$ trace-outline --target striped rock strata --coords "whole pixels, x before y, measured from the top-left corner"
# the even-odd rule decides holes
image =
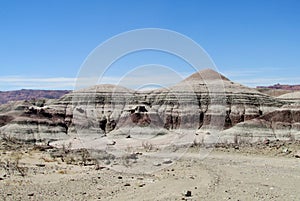
[[[195,133],[212,129],[223,130],[231,127],[239,123],[262,116],[279,108],[284,104],[284,102],[259,92],[254,89],[249,88],[233,82],[213,70],[207,69],[192,75],[176,85],[166,89],[160,89],[149,91],[135,91],[123,87],[111,85],[99,85],[67,94],[60,99],[39,105],[34,103],[25,102],[11,103],[6,106],[1,106],[0,125],[0,134],[7,135],[25,139],[45,139],[50,140],[63,139],[76,136],[93,135],[97,136],[112,135],[128,136],[128,132],[132,131],[136,128],[140,134],[151,135],[162,135],[171,131],[181,131],[189,130]],[[3,109],[10,107],[10,109]]]

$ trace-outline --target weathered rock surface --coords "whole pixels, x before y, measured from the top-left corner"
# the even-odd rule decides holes
[[[287,102],[292,102],[290,103],[296,102],[300,102],[300,91],[296,91],[298,92],[293,92],[285,94],[282,95],[277,97],[279,100]]]
[[[276,97],[280,96],[284,94],[291,93],[291,91],[289,90],[278,89],[262,88],[257,88],[255,89],[262,93],[270,96]]]
[[[243,142],[247,142],[262,141],[266,139],[271,140],[300,140],[300,104],[294,104],[292,105],[286,105],[280,108],[254,119],[244,122],[238,124],[230,129],[226,130],[221,133],[221,141],[235,141],[239,140]]]
[[[45,139],[62,139],[66,137],[68,127],[65,121],[65,112],[61,110],[57,107],[53,108],[48,106],[41,105],[39,101],[19,101],[1,105],[0,108],[1,113],[0,117],[2,124],[0,131],[2,135],[20,138],[20,139],[29,140],[36,139],[34,140]]]
[[[1,107],[0,128],[1,135],[9,135],[24,139],[45,139],[49,140],[88,135],[103,136],[116,134],[128,137],[130,131],[134,132],[135,128],[141,133],[141,128],[145,128],[143,134],[157,135],[165,133],[169,131],[178,131],[191,130],[195,133],[197,129],[205,131],[214,128],[221,130],[229,128],[241,122],[256,118],[281,107],[284,102],[259,92],[255,90],[230,81],[225,77],[210,69],[206,69],[192,75],[178,84],[167,89],[161,89],[149,91],[135,91],[123,87],[112,85],[99,85],[67,94],[60,99],[46,103],[40,104],[25,102],[12,103]]]
[[[200,111],[204,113],[204,118],[203,125],[208,124],[209,120],[211,116],[209,109],[213,107],[220,106],[221,112],[225,118],[224,127],[228,128],[238,123],[260,116],[265,113],[272,111],[277,108],[283,105],[284,103],[264,94],[261,93],[255,90],[233,82],[221,75],[211,70],[206,70],[195,74],[183,81],[189,84],[193,89],[199,101],[199,107],[204,109]],[[218,112],[215,109],[214,112]]]

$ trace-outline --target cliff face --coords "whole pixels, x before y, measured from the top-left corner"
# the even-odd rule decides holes
[[[263,94],[257,91],[233,82],[214,71],[207,69],[194,74],[176,85],[166,89],[161,89],[149,91],[135,91],[127,89],[123,87],[111,85],[100,85],[67,94],[60,99],[40,105],[28,102],[20,102],[9,105],[10,109],[5,110],[5,106],[2,106],[0,120],[0,131],[2,135],[9,135],[25,139],[62,139],[78,135],[95,135],[99,136],[110,135],[119,135],[128,137],[129,132],[136,128],[142,134],[156,135],[174,131],[192,130],[195,133],[198,129],[198,132],[205,131],[212,128],[220,130],[229,128],[241,122],[256,118],[281,107],[285,103],[279,100]]]
[[[16,137],[22,139],[28,140],[41,139],[61,139],[66,137],[67,130],[66,117],[65,111],[58,107],[48,106],[41,105],[39,101],[19,101],[6,104],[0,105],[0,121],[2,121],[2,127],[0,127],[0,131],[2,135],[7,136]]]
[[[273,111],[254,119],[244,122],[240,123],[233,127],[229,129],[222,132],[221,136],[221,140],[226,141],[233,141],[235,137],[243,141],[250,142],[261,140],[262,141],[266,139],[273,140],[300,140],[300,107],[299,102],[298,104],[286,105]]]

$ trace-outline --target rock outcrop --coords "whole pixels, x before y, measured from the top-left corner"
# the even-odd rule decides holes
[[[295,102],[300,102],[300,91],[296,91],[298,92],[293,92],[285,94],[282,95],[277,97],[278,99],[282,101],[294,103]]]
[[[300,140],[300,107],[299,102],[298,104],[286,105],[280,108],[254,119],[244,122],[238,124],[230,129],[226,130],[221,133],[221,141],[226,142],[232,142],[238,140],[245,142],[249,142],[262,141],[267,139],[270,140]]]
[[[4,122],[0,128],[1,134],[7,137],[14,137],[25,140],[53,139],[62,139],[67,137],[68,126],[65,121],[66,117],[65,111],[61,110],[57,107],[51,107],[47,106],[39,105],[39,101],[18,101],[16,102],[12,102],[7,104],[1,105],[0,109],[1,113],[0,117],[0,121]]]
[[[178,131],[182,132],[186,130],[202,132],[206,132],[210,129],[214,129],[221,130],[230,128],[236,124],[262,116],[279,108],[284,104],[284,102],[259,92],[254,89],[249,88],[233,82],[213,70],[207,69],[192,75],[186,79],[172,87],[148,91],[135,91],[123,87],[112,85],[99,85],[67,94],[58,100],[38,105],[34,103],[24,102],[18,102],[19,105],[6,110],[1,111],[0,126],[0,133],[3,135],[9,135],[24,139],[45,139],[49,140],[62,139],[78,135],[82,136],[87,135],[103,136],[108,135],[123,135],[127,137],[135,128],[144,134],[151,133],[151,135],[156,135],[166,133],[170,131]]]
[[[192,88],[196,95],[199,102],[199,107],[203,108],[200,113],[204,113],[204,118],[203,122],[200,122],[200,126],[202,123],[205,125],[209,123],[209,119],[211,119],[211,115],[209,112],[209,107],[216,107],[216,104],[222,104],[221,108],[225,118],[224,125],[225,128],[229,128],[238,123],[261,116],[261,115],[274,110],[285,103],[276,99],[261,93],[254,89],[246,87],[240,84],[231,81],[225,77],[209,69],[207,69],[191,76],[182,82],[187,84],[193,87]],[[214,100],[210,100],[213,98]]]

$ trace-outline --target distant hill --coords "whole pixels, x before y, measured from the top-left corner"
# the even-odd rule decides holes
[[[300,90],[300,85],[288,85],[274,84],[276,85],[268,86],[258,86],[255,88],[264,88],[275,89],[290,90]]]
[[[274,96],[276,97],[285,94],[290,93],[292,91],[300,91],[300,85],[288,85],[274,84],[276,85],[268,86],[258,86],[255,88],[259,91],[268,95]]]
[[[55,99],[59,98],[68,93],[72,91],[66,90],[37,90],[25,89],[21,89],[23,90],[7,91],[0,91],[0,104],[2,104],[6,103],[10,101],[24,100],[41,99],[45,99],[43,98],[50,99]]]

